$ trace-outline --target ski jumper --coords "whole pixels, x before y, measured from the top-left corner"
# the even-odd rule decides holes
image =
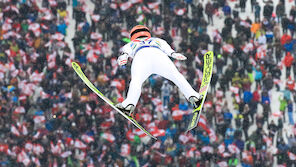
[[[141,94],[141,88],[143,83],[150,75],[155,74],[159,75],[173,82],[181,91],[188,100],[192,96],[199,97],[199,93],[194,90],[184,77],[177,69],[173,62],[172,62],[168,56],[175,52],[168,44],[167,42],[159,38],[153,38],[139,38],[124,45],[122,49],[122,55],[126,54],[126,56],[133,58],[131,69],[131,79],[127,97],[122,103],[123,106],[126,106],[130,104],[136,105],[138,101]]]

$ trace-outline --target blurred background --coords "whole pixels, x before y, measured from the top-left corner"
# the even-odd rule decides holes
[[[25,0],[0,0],[0,7],[0,133],[0,166],[46,166],[51,167],[68,166],[72,167],[115,166],[121,167],[128,166],[136,167],[163,166],[181,167],[186,166],[208,167],[257,166],[296,166],[295,103],[296,98],[295,85],[296,70],[294,34],[296,11],[294,0],[276,0],[272,1],[260,0],[162,0]],[[198,128],[185,135],[191,115],[192,108],[174,84],[157,75],[151,75],[143,85],[141,98],[136,109],[136,120],[160,140],[155,141],[147,136],[114,111],[85,86],[71,68],[71,61],[79,62],[88,77],[102,93],[116,103],[122,101],[126,96],[130,80],[130,61],[127,66],[119,67],[116,62],[121,47],[129,41],[129,29],[138,24],[144,24],[150,28],[153,36],[163,38],[177,51],[189,58],[185,61],[172,60],[193,87],[198,91],[201,80],[203,67],[203,54],[210,50],[214,51],[214,68],[212,80]]]

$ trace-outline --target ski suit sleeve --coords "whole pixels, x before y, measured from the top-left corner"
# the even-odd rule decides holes
[[[175,52],[165,40],[158,38],[157,39],[158,44],[159,42],[160,48],[163,52],[164,52],[169,56],[171,56],[173,52],[174,54]]]
[[[132,48],[131,47],[132,43],[130,42],[128,43],[121,48],[121,54],[119,55],[124,55],[125,53],[128,57],[132,57]]]
[[[157,41],[157,42],[160,46],[160,49],[164,52],[169,56],[175,59],[180,60],[186,60],[187,58],[183,55],[179,53],[176,53],[170,46],[166,41],[158,38]]]

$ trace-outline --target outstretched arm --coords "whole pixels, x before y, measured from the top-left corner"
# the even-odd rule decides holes
[[[175,59],[180,60],[186,60],[187,58],[185,56],[180,53],[175,52],[165,40],[159,39],[157,41],[159,44],[162,50],[169,56]]]

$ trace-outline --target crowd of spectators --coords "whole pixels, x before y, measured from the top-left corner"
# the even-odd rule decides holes
[[[120,166],[214,166],[266,166],[274,164],[278,166],[291,166],[296,164],[296,140],[294,132],[287,131],[284,126],[294,129],[293,111],[296,98],[295,86],[296,68],[294,40],[296,9],[293,2],[281,0],[276,4],[271,1],[258,2],[250,0],[251,9],[255,12],[244,20],[239,16],[246,11],[247,0],[234,1],[218,0],[203,2],[188,0],[181,1],[129,0],[89,1],[81,0],[1,0],[0,6],[0,166]],[[128,30],[136,24],[144,24],[151,28],[152,35],[165,39],[172,47],[189,58],[185,62],[174,61],[178,68],[194,88],[198,90],[201,81],[203,66],[203,54],[212,47],[215,54],[215,66],[210,88],[198,128],[187,134],[185,132],[190,119],[191,107],[175,85],[159,76],[153,74],[143,85],[141,98],[136,110],[136,120],[160,140],[155,141],[146,136],[113,110],[86,87],[71,68],[72,60],[80,63],[85,73],[98,89],[114,102],[121,102],[125,97],[130,79],[130,63],[124,67],[118,67],[116,60],[122,46],[128,41]],[[272,108],[272,92],[280,94],[277,108]],[[286,10],[286,5],[293,5],[290,11]],[[231,100],[227,100],[226,95],[231,93]],[[71,34],[75,34],[71,40],[66,40]],[[218,25],[215,21],[224,23]],[[209,31],[210,26],[215,31]],[[70,29],[72,22],[74,29]]]

